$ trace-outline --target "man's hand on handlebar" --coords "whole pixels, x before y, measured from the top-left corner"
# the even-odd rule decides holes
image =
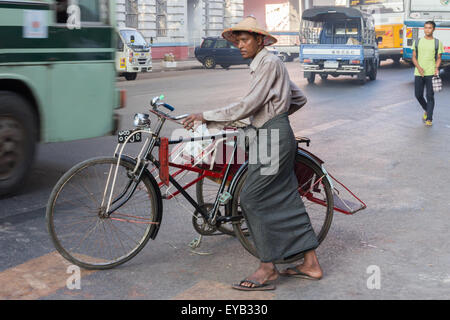
[[[198,113],[196,114],[192,114],[185,118],[181,123],[184,127],[186,130],[190,130],[194,128],[195,122],[200,122],[204,123],[207,121],[203,118],[203,114],[202,113]]]

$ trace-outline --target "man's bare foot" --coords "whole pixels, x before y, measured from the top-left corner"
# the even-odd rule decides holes
[[[313,279],[321,279],[323,275],[323,273],[320,267],[307,266],[304,264],[300,264],[294,267],[288,268],[282,272],[281,271],[281,275],[286,276],[304,275],[308,276]]]
[[[251,288],[255,287],[255,282],[259,283],[263,285],[269,281],[273,281],[277,279],[278,277],[278,273],[275,267],[272,263],[261,263],[260,267],[250,276],[245,279],[253,281],[253,282],[248,281],[248,282],[244,280],[244,281],[240,283],[240,286],[245,287]]]
[[[288,268],[281,273],[281,275],[288,276],[296,276],[314,279],[322,279],[323,273],[316,255],[314,249],[305,253],[304,258],[304,262],[292,268]]]

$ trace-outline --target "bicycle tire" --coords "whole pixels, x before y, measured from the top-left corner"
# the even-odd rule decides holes
[[[126,262],[138,254],[147,243],[157,225],[156,219],[159,206],[158,196],[153,185],[148,177],[144,176],[133,195],[121,208],[106,219],[99,216],[101,208],[94,205],[102,200],[106,184],[106,171],[113,172],[117,164],[117,158],[94,158],[77,164],[63,175],[54,187],[47,204],[46,217],[47,228],[56,249],[64,258],[76,265],[86,269],[100,270],[113,268]],[[134,169],[134,165],[121,159],[115,189],[116,193],[122,191],[120,187],[122,181],[129,181],[129,173]],[[131,205],[137,210],[138,201],[142,195],[144,196],[143,205],[151,204],[151,210],[143,210],[142,216],[133,216],[122,213],[131,210]],[[85,189],[87,195],[94,204],[91,208],[83,202],[84,199],[73,195],[73,191],[79,189],[74,187],[78,181],[83,182],[80,189]],[[91,235],[98,230],[104,234],[99,239],[94,241],[92,252],[83,252],[82,246],[84,241],[90,241]],[[125,235],[128,230],[137,234],[136,239],[132,239],[130,234],[124,239],[115,240],[111,237]],[[77,229],[83,229],[87,226],[92,226],[93,222],[95,226],[90,228],[82,238]],[[78,213],[84,213],[78,219],[83,218],[74,223],[69,219],[77,218]],[[120,246],[120,253],[116,256],[112,251]],[[83,209],[72,208],[73,204],[81,204]],[[84,171],[88,174],[86,180],[80,180]],[[100,193],[91,192],[97,185]],[[69,227],[67,234],[63,230],[64,224]],[[95,177],[99,178],[95,186],[89,183],[94,182]],[[64,197],[68,191],[70,196],[66,201]],[[105,249],[97,247],[104,242]],[[78,247],[74,247],[77,241],[81,241]],[[89,175],[93,170],[94,179]],[[76,211],[75,215],[70,213],[71,210]],[[100,194],[100,200],[94,197]],[[108,259],[108,250],[110,255]],[[122,175],[126,174],[127,178]]]
[[[319,244],[320,245],[326,237],[332,222],[334,207],[333,195],[331,185],[327,179],[322,179],[324,191],[326,205],[324,213],[323,222],[316,221],[308,208],[309,201],[306,198],[302,197],[304,203],[311,221],[311,223],[316,234]],[[241,221],[233,224],[235,234],[243,246],[249,253],[258,258],[257,250],[253,242],[250,238],[251,236],[245,236],[241,231],[240,226],[245,219],[244,217]],[[248,173],[244,173],[239,180],[233,193],[232,204],[231,208],[232,216],[242,215],[238,208],[239,206],[239,195]],[[323,176],[323,172],[319,166],[309,159],[297,153],[296,159],[296,163],[305,166],[314,172],[315,177],[318,176]],[[304,254],[300,253],[286,258],[282,260],[274,261],[277,264],[291,263],[300,259],[303,258]],[[318,228],[321,230],[317,232]],[[301,178],[297,176],[299,180]]]

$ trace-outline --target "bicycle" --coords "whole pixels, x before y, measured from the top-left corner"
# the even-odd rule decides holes
[[[247,251],[257,257],[257,253],[250,233],[246,227],[245,217],[240,208],[239,195],[245,181],[248,162],[241,164],[232,163],[238,148],[236,139],[238,134],[237,130],[227,130],[219,134],[203,137],[182,138],[174,140],[159,136],[166,120],[178,122],[188,116],[184,115],[175,117],[160,110],[161,106],[172,112],[176,109],[163,102],[161,97],[152,98],[150,111],[159,119],[153,131],[149,114],[136,114],[134,123],[137,129],[118,132],[118,143],[113,156],[89,159],[74,166],[61,177],[53,189],[47,204],[46,216],[47,228],[56,249],[65,259],[85,269],[110,269],[128,261],[140,252],[150,239],[155,239],[161,226],[163,214],[163,199],[169,200],[180,194],[195,208],[192,221],[195,229],[199,234],[207,236],[217,232],[236,236]],[[324,168],[323,161],[299,146],[295,166],[300,192],[320,244],[325,238],[331,225],[334,210],[350,215],[365,208],[365,204],[346,188],[360,203],[356,204],[340,198],[333,184],[334,179]],[[169,161],[169,146],[201,140],[215,141],[205,153],[213,158],[210,166],[202,163],[204,156],[203,151],[199,161],[192,159],[183,165]],[[230,139],[234,141],[230,157],[221,165],[214,162],[219,144]],[[126,144],[144,142],[138,156],[133,157],[123,154]],[[175,178],[184,172],[197,174],[196,178],[182,187]],[[301,253],[274,263],[289,263],[304,257]],[[161,189],[163,185],[176,187],[176,192],[163,195]],[[196,184],[196,200],[185,190]],[[298,138],[296,142],[310,146],[309,138]],[[175,173],[169,174],[169,167],[177,169]],[[215,188],[208,191],[206,187],[208,183]],[[159,148],[158,157],[154,155],[155,148]],[[159,169],[159,175],[153,175]]]

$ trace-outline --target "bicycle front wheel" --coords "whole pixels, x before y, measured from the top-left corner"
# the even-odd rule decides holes
[[[300,155],[296,155],[295,171],[299,185],[298,190],[303,201],[313,229],[317,237],[319,244],[325,239],[332,222],[334,201],[331,186],[329,182],[324,175],[320,167],[310,160]],[[233,226],[235,234],[245,249],[254,256],[258,258],[257,250],[250,232],[243,233],[241,225],[245,223],[245,218],[242,218],[240,222],[234,222]],[[237,183],[232,200],[232,216],[244,216],[240,204],[240,193],[245,182],[246,174],[244,174]],[[290,263],[303,258],[303,252],[281,260],[273,262],[279,264],[286,263]]]
[[[124,205],[107,217],[105,214],[114,175],[117,168],[117,173],[112,201],[124,192],[129,185],[134,165],[121,160],[118,167],[116,158],[96,158],[80,163],[68,171],[58,182],[52,192],[47,206],[46,217],[48,231],[57,250],[62,256],[74,264],[86,269],[106,269],[115,267],[131,259],[145,246],[157,225],[158,199],[154,188],[148,177],[144,176],[138,185],[133,195]]]

